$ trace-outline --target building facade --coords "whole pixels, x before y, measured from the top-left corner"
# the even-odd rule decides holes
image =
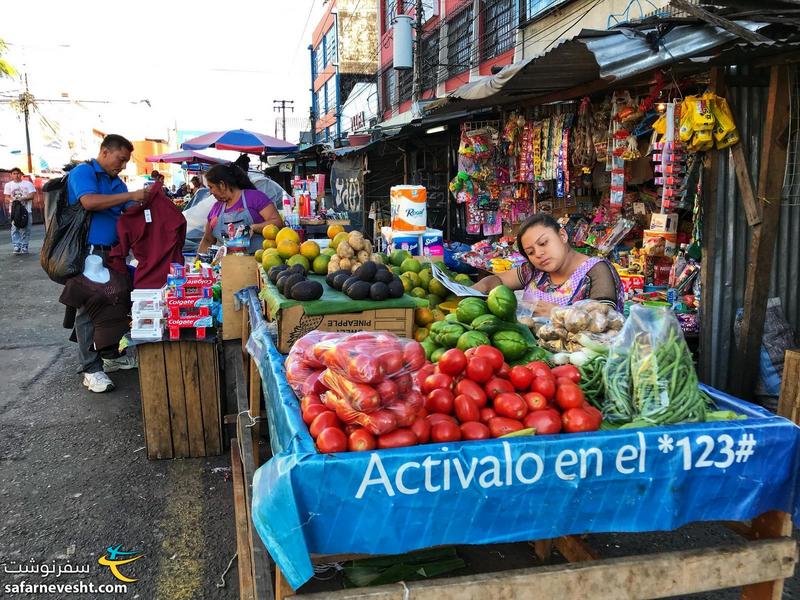
[[[311,102],[314,142],[324,142],[337,143],[350,128],[350,123],[342,119],[342,106],[357,83],[374,81],[374,76],[378,66],[377,10],[375,3],[360,0],[333,0],[327,4],[325,12],[314,30],[309,48],[311,67]]]

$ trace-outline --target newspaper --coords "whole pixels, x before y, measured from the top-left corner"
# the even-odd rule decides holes
[[[430,266],[433,277],[445,286],[449,290],[456,295],[460,297],[470,296],[477,297],[486,297],[486,294],[470,287],[454,282],[433,263],[431,263]]]

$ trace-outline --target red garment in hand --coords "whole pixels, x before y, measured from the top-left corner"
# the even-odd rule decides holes
[[[163,192],[161,183],[157,183],[149,189],[145,204],[127,208],[117,222],[117,231],[120,242],[110,250],[107,262],[109,268],[122,272],[126,272],[125,260],[130,250],[138,262],[134,278],[134,289],[151,289],[160,288],[165,285],[171,262],[183,263],[182,249],[184,244],[187,226],[185,218],[181,212]]]

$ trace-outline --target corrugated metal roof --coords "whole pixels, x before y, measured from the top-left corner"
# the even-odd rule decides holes
[[[685,25],[673,28],[661,37],[657,43],[648,34],[651,30],[620,29],[607,31],[583,30],[574,38],[563,41],[545,53],[507,66],[495,75],[463,85],[445,98],[435,101],[428,107],[427,111],[454,110],[484,105],[490,102],[509,102],[520,96],[542,96],[598,81],[612,82],[629,78],[665,66],[690,59],[704,59],[722,46],[738,39],[734,34],[724,29],[702,25]],[[751,31],[759,31],[769,24],[750,21],[736,21],[737,24]]]

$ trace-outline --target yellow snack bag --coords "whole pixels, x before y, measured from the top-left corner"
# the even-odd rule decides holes
[[[729,147],[734,145],[740,141],[740,136],[737,129],[735,128],[727,133],[725,137],[721,140],[716,140],[716,148],[719,150],[725,149]]]
[[[652,127],[655,132],[663,136],[666,132],[666,115],[662,113],[654,123],[653,123]]]
[[[719,143],[726,138],[728,134],[736,129],[736,127],[733,116],[726,98],[717,97],[715,101],[712,105],[712,111],[715,119],[714,136]]]
[[[695,132],[689,145],[689,150],[693,152],[709,150],[714,147],[714,142],[712,130],[709,129]]]
[[[694,111],[693,106],[697,98],[693,96],[687,96],[681,104],[681,108],[679,128],[679,137],[681,141],[688,142],[691,138],[693,133],[692,112]]]
[[[715,121],[711,108],[713,101],[708,98],[703,97],[696,98],[692,106],[691,114],[692,126],[695,132],[699,131],[710,130],[714,129]]]

